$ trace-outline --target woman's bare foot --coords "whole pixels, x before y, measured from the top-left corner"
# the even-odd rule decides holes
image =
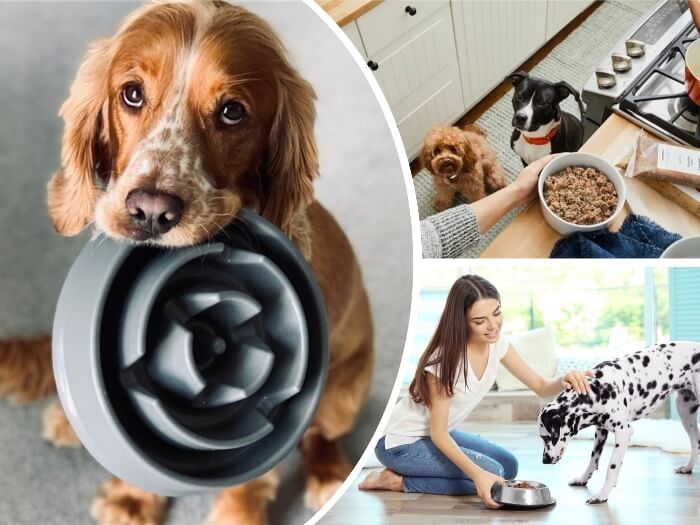
[[[383,471],[370,473],[359,485],[359,490],[388,490],[398,492],[403,492],[403,477],[396,473],[388,469],[381,470]]]

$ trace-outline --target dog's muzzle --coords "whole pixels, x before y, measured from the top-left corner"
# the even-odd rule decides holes
[[[456,172],[458,167],[456,162],[453,160],[449,159],[443,161],[439,163],[439,168],[441,172],[446,173],[451,173]]]
[[[512,126],[520,130],[525,130],[523,129],[527,121],[527,116],[525,115],[515,113],[513,117],[512,122]]]
[[[522,132],[531,132],[536,131],[537,127],[533,122],[528,126],[526,125],[529,118],[525,115],[519,114],[514,114],[511,125],[516,129]]]
[[[555,458],[545,453],[542,460],[543,464],[555,464],[557,463],[559,458]]]

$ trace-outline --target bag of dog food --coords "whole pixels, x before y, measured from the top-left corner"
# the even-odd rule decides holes
[[[668,143],[656,138],[643,130],[640,130],[624,176],[631,177],[639,177],[643,179],[656,179],[694,187],[700,187],[700,150],[687,146],[680,146]]]

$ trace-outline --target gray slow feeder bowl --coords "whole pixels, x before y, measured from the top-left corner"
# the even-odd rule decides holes
[[[67,415],[80,440],[96,460],[115,475],[143,489],[160,494],[178,496],[237,484],[256,478],[279,462],[300,440],[314,414],[326,379],[328,363],[326,315],[321,292],[307,263],[297,249],[276,227],[252,212],[243,210],[229,227],[209,244],[175,250],[120,244],[100,236],[86,245],[72,266],[59,297],[53,328],[53,361],[58,393]]]

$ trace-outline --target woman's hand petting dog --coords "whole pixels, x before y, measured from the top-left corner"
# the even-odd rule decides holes
[[[591,393],[591,391],[588,378],[593,376],[593,372],[589,370],[583,372],[576,370],[572,370],[561,376],[561,382],[563,389],[574,389],[578,394],[587,395]]]

